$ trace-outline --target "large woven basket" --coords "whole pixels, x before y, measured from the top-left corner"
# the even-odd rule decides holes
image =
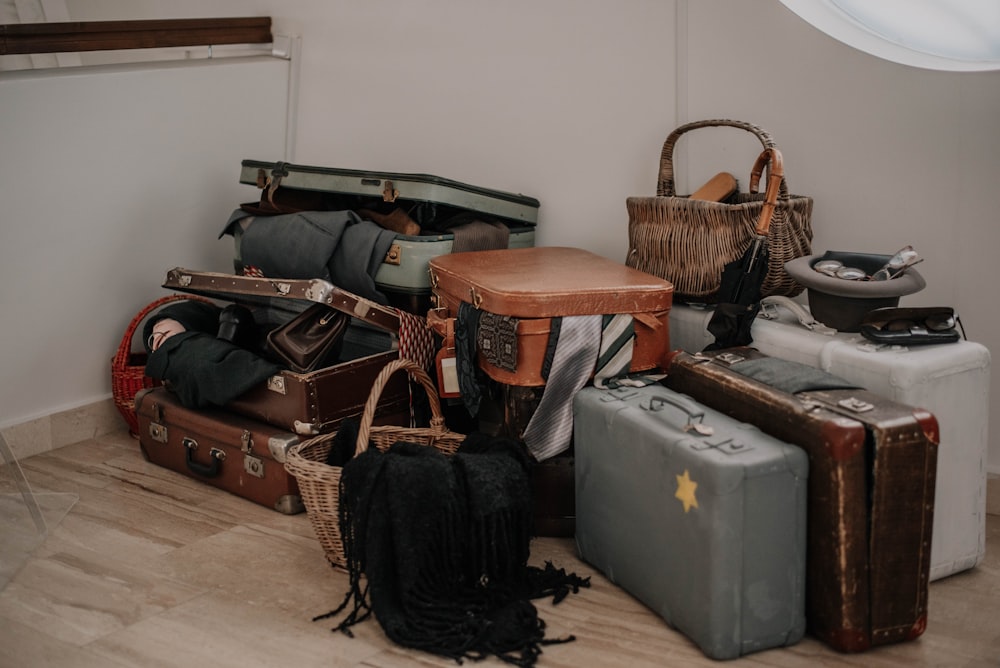
[[[155,311],[169,303],[186,299],[211,303],[208,299],[191,295],[178,295],[174,294],[160,298],[152,302],[136,313],[123,335],[117,351],[111,362],[112,389],[115,406],[127,423],[130,433],[134,438],[138,433],[138,419],[136,415],[134,402],[135,396],[140,390],[160,385],[160,382],[146,375],[145,368],[148,354],[144,351],[132,351],[134,335],[141,324]]]
[[[778,148],[770,134],[754,124],[729,120],[703,120],[679,126],[667,138],[662,148],[656,197],[627,197],[629,248],[626,264],[670,281],[674,287],[674,299],[679,302],[716,303],[724,266],[741,257],[750,245],[765,202],[765,194],[754,192],[736,193],[724,202],[693,200],[675,193],[673,154],[675,144],[683,134],[698,128],[725,126],[746,130],[758,138],[765,149]],[[775,295],[793,297],[804,289],[784,269],[785,262],[811,254],[813,199],[790,194],[786,181],[782,178],[768,237],[769,265],[761,289],[763,297]]]
[[[428,375],[418,364],[406,359],[398,359],[387,364],[376,378],[361,415],[355,457],[372,445],[383,451],[398,442],[408,442],[434,447],[446,454],[453,454],[467,436],[447,430],[435,386]],[[337,431],[321,434],[292,447],[286,456],[285,469],[296,478],[307,514],[329,562],[338,567],[345,568],[346,563],[339,521],[340,479],[344,467],[328,465],[326,461]],[[390,376],[399,371],[406,371],[426,389],[432,416],[427,427],[373,426],[374,415],[382,391]]]

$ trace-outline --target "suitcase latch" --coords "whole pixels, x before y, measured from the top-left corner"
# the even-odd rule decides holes
[[[241,450],[244,454],[244,459],[243,463],[245,472],[259,478],[264,478],[264,464],[263,459],[252,455],[252,450],[254,445],[252,435],[249,430],[244,430],[241,436]]]
[[[155,442],[164,443],[168,443],[168,428],[163,424],[163,409],[159,402],[153,402],[151,408],[152,417],[149,426],[149,432],[151,439]]]
[[[401,249],[400,245],[393,242],[383,261],[386,264],[398,266],[401,264]]]
[[[155,422],[151,422],[149,426],[149,431],[151,439],[155,442],[164,443],[164,444],[168,442],[168,428]]]
[[[388,202],[395,202],[399,195],[398,190],[394,188],[394,183],[390,180],[386,180],[382,194],[383,196],[383,201]]]

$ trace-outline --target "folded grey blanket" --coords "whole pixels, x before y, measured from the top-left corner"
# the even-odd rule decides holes
[[[387,304],[387,297],[376,288],[374,277],[390,248],[396,234],[362,218],[352,211],[308,211],[270,216],[254,216],[238,208],[230,217],[220,236],[230,234],[236,238],[238,262],[244,266],[253,266],[269,277],[292,279],[325,279],[337,286],[378,303]]]

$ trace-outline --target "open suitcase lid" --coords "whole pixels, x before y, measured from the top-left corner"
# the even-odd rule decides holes
[[[440,256],[430,260],[431,284],[434,290],[495,314],[535,318],[580,315],[665,312],[671,308],[673,285],[668,281],[582,249],[567,247],[531,247],[467,252]]]
[[[252,160],[242,160],[240,183],[254,185],[260,189],[277,187],[369,197],[386,202],[401,200],[447,205],[531,225],[536,224],[539,205],[537,198],[484,188],[432,175],[357,170],[299,165],[282,162],[267,162]]]
[[[194,271],[178,267],[168,271],[163,287],[174,290],[229,301],[263,301],[274,298],[322,303],[371,324],[394,333],[399,332],[399,315],[394,309],[369,300],[342,289],[323,279],[293,279],[261,278],[214,272]]]

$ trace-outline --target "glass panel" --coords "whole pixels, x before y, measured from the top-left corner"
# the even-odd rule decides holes
[[[780,0],[786,7],[818,29],[848,45],[886,60],[928,69],[962,71],[1000,70],[1000,1],[990,0]]]

